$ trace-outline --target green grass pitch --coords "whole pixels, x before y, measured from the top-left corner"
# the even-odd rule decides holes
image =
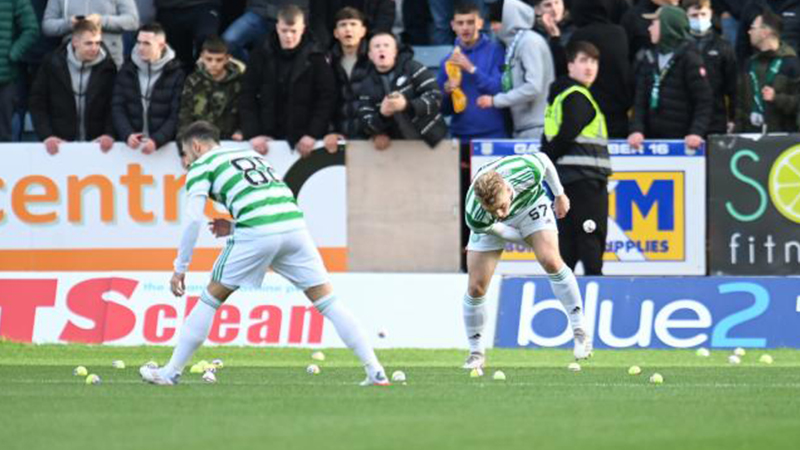
[[[319,376],[305,372],[312,349],[202,348],[195,360],[221,358],[226,362],[215,385],[204,383],[198,375],[185,373],[181,385],[174,387],[148,386],[139,381],[137,367],[151,358],[163,364],[172,350],[164,347],[35,346],[0,342],[0,447],[4,449],[210,449],[501,449],[800,449],[800,350],[771,350],[775,363],[769,366],[757,362],[762,351],[749,351],[739,366],[727,364],[728,351],[713,351],[710,358],[699,358],[691,350],[628,351],[600,351],[576,373],[567,370],[571,352],[564,350],[490,350],[486,376],[474,379],[458,367],[466,354],[455,350],[379,350],[389,373],[399,369],[407,373],[407,384],[381,388],[359,388],[364,373],[348,350],[326,350]],[[71,372],[79,364],[102,377],[102,384],[90,386]],[[649,375],[657,371],[665,377],[662,386],[648,383]],[[507,381],[493,381],[490,375],[499,368],[507,374]],[[640,376],[629,376],[626,369],[635,363],[644,369]],[[123,359],[129,367],[121,370],[111,368],[111,360]]]

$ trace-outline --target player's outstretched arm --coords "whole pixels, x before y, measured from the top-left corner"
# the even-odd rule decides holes
[[[499,237],[504,240],[522,245],[528,245],[525,241],[519,230],[500,222],[495,222],[487,231],[487,233]]]
[[[207,197],[200,195],[193,195],[188,198],[186,208],[184,215],[184,227],[182,233],[177,257],[174,263],[174,268],[175,272],[171,281],[171,288],[174,295],[179,296],[183,295],[184,290],[183,281],[183,277],[188,268],[200,230],[205,221],[204,212],[204,208]]]

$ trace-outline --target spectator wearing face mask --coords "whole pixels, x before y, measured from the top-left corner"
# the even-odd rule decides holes
[[[713,29],[712,24],[713,11],[711,5],[711,0],[684,0],[682,6],[687,12],[690,28],[690,34],[703,59],[707,77],[713,93],[713,110],[710,124],[708,130],[708,134],[723,134],[733,129],[735,117],[735,101],[737,68],[735,54],[732,46]]]

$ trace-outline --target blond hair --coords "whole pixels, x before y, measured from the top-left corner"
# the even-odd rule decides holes
[[[490,170],[477,177],[473,185],[473,190],[476,196],[484,203],[488,205],[493,205],[495,200],[505,186],[505,182],[500,174],[493,170]]]

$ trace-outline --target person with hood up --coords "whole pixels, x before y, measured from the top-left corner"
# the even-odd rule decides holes
[[[586,275],[602,275],[603,255],[605,250],[608,214],[607,178],[611,173],[611,162],[608,149],[608,134],[604,115],[589,90],[598,73],[599,51],[593,44],[582,41],[571,41],[567,48],[568,76],[560,76],[550,88],[545,124],[545,138],[541,148],[555,164],[566,194],[573,206],[566,216],[557,223],[559,231],[559,250],[565,262],[573,271],[578,261],[582,262]]]
[[[197,120],[204,120],[214,124],[220,130],[221,139],[243,140],[240,130],[238,107],[243,75],[245,70],[244,64],[232,58],[225,41],[213,35],[203,44],[196,70],[186,78],[181,97],[181,105],[179,115],[179,133]]]
[[[99,143],[102,151],[109,152],[114,142],[110,110],[116,67],[107,50],[101,43],[102,35],[100,27],[91,21],[83,20],[77,22],[73,30],[71,39],[45,58],[33,84],[28,102],[35,131],[44,144],[48,153],[54,155],[58,153],[60,144],[69,141],[94,141]]]
[[[57,37],[68,36],[77,22],[82,19],[92,22],[103,29],[103,41],[110,56],[118,68],[123,64],[124,58],[123,33],[136,30],[140,25],[138,9],[134,0],[49,0],[46,7],[42,23],[42,30],[44,35]]]
[[[741,133],[750,132],[766,133],[771,132],[794,132],[799,129],[796,122],[798,103],[797,87],[800,76],[800,62],[794,50],[780,38],[782,25],[781,18],[766,8],[753,22],[748,34],[755,53],[744,62],[737,89],[736,131]]]
[[[328,129],[336,107],[336,87],[335,76],[323,53],[314,42],[308,29],[305,12],[297,5],[284,5],[278,12],[276,30],[269,36],[264,44],[252,53],[243,83],[243,89],[240,98],[240,113],[243,136],[258,153],[265,154],[269,151],[269,142],[273,140],[285,140],[304,157],[310,156],[318,140],[323,138]]]
[[[708,130],[708,134],[724,134],[732,130],[735,116],[737,67],[735,54],[732,45],[714,31],[712,24],[713,11],[710,0],[683,0],[682,7],[686,10],[690,25],[690,34],[703,58],[708,80],[712,90],[713,104],[713,111],[711,120]]]
[[[158,23],[141,26],[137,36],[137,43],[133,50],[131,57],[121,68],[116,80],[112,100],[112,118],[117,137],[126,142],[130,148],[141,149],[143,154],[150,154],[174,139],[177,132],[181,93],[185,76],[172,48],[167,45],[165,31]]]
[[[536,16],[536,22],[533,29],[545,38],[549,45],[554,64],[556,76],[561,76],[567,74],[567,65],[565,47],[569,42],[574,31],[574,27],[571,20],[570,12],[566,9],[564,0],[528,0],[527,2],[533,6]]]
[[[447,127],[441,113],[442,93],[437,84],[435,75],[423,65],[413,59],[413,54],[410,50],[399,52],[396,37],[390,33],[383,32],[374,34],[369,41],[369,56],[373,65],[359,90],[359,117],[364,128],[365,133],[373,139],[375,148],[383,151],[391,145],[391,139],[424,140],[432,149],[447,135]]]
[[[501,85],[503,92],[493,95],[484,95],[478,98],[478,106],[482,108],[510,108],[513,124],[513,138],[539,139],[543,132],[548,86],[556,79],[552,56],[548,45],[544,38],[532,30],[535,20],[534,9],[520,0],[505,0],[502,12],[502,27],[499,37],[506,45],[506,51]]]
[[[612,22],[610,8],[607,1],[589,0],[573,0],[571,17],[576,28],[570,42],[587,42],[592,44],[599,50],[599,69],[595,82],[590,86],[590,91],[606,118],[609,137],[623,139],[629,135],[628,113],[633,103],[634,82],[628,49],[628,39],[624,28]]]
[[[711,119],[713,102],[711,88],[708,82],[702,59],[689,38],[689,23],[685,12],[678,7],[663,6],[653,14],[645,14],[645,18],[652,20],[649,30],[655,48],[645,51],[636,74],[637,78],[634,106],[634,111],[628,143],[635,148],[640,148],[645,138],[656,139],[684,139],[687,148],[698,148],[702,143]]]
[[[638,57],[639,52],[650,48],[651,44],[649,31],[648,31],[651,21],[643,17],[644,14],[652,14],[658,9],[663,6],[677,6],[681,0],[639,0],[636,4],[626,11],[621,20],[620,24],[626,31],[628,35],[629,49],[629,57],[633,60]]]

